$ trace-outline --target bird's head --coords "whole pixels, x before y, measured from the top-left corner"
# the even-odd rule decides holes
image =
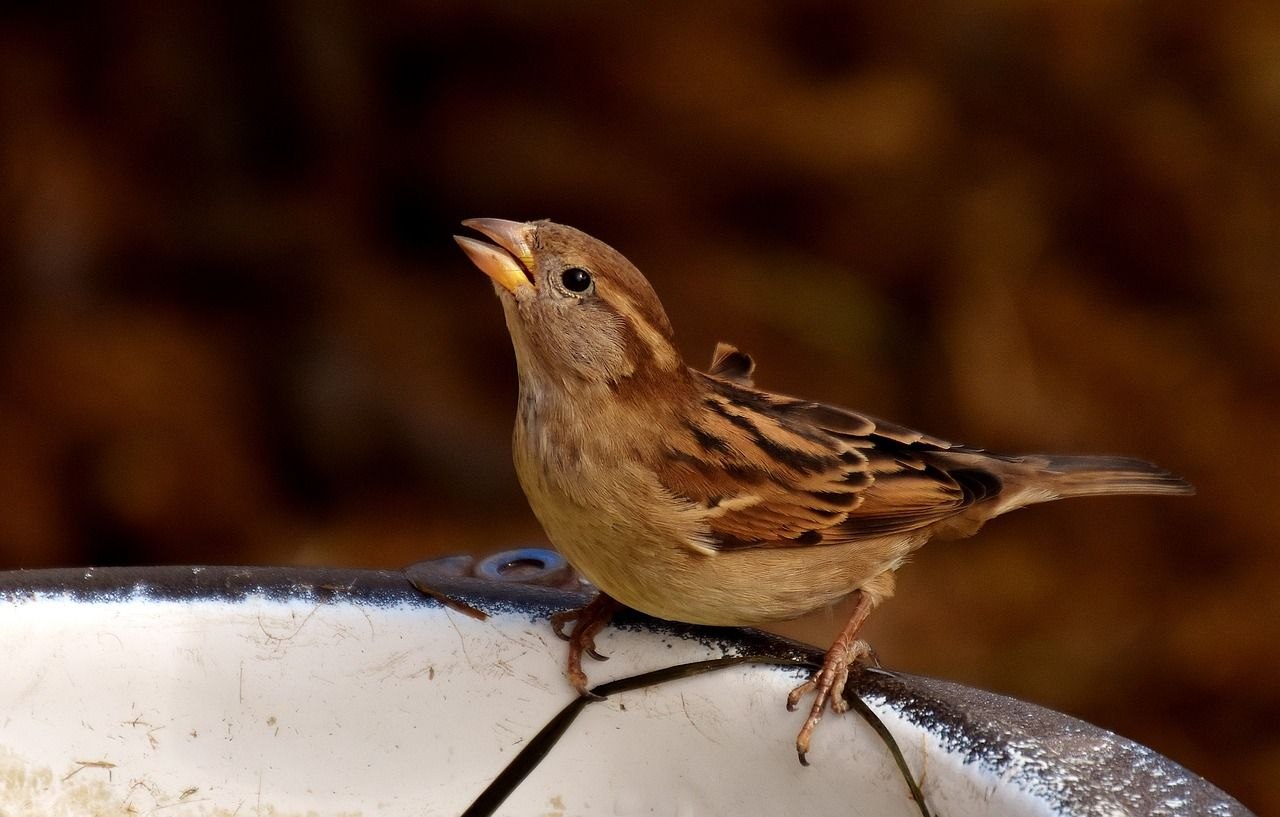
[[[455,235],[455,239],[471,260],[491,278],[502,303],[522,378],[570,390],[581,384],[617,385],[636,376],[660,377],[667,372],[683,372],[684,366],[673,344],[673,331],[657,295],[642,274],[616,250],[575,228],[546,221],[524,223],[497,219],[472,219],[462,223],[489,238],[493,244]]]

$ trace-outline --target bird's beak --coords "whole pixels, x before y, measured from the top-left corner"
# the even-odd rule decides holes
[[[499,219],[470,219],[462,222],[463,226],[476,230],[493,240],[496,246],[465,237],[455,236],[455,240],[475,265],[495,282],[513,294],[521,287],[533,285],[533,267],[532,242],[534,225]]]

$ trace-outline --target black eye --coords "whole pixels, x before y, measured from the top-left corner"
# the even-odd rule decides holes
[[[585,270],[575,267],[564,270],[561,277],[562,282],[566,289],[572,292],[579,293],[584,292],[591,286],[592,280],[591,275]]]

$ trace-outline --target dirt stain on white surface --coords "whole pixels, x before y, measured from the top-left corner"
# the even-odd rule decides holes
[[[145,777],[132,777],[128,771],[107,760],[74,760],[69,771],[59,776],[52,768],[27,762],[15,753],[0,749],[0,815],[7,817],[137,817],[149,814],[162,814],[168,817],[319,817],[316,811],[303,812],[279,810],[267,803],[240,803],[234,808],[211,806],[207,798],[199,796],[202,788],[194,783],[171,795]],[[323,817],[362,817],[362,812],[343,811],[323,815]]]
[[[542,813],[539,817],[565,817],[566,813],[566,807],[561,795],[553,795],[550,799],[550,810]]]

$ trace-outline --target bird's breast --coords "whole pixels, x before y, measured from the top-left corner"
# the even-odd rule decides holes
[[[522,397],[513,437],[513,455],[518,476],[532,509],[555,547],[589,580],[625,604],[655,615],[671,617],[661,601],[665,575],[688,573],[703,556],[697,553],[698,543],[708,536],[704,512],[662,488],[651,468],[645,467],[634,432],[636,424],[601,411],[589,412]]]

